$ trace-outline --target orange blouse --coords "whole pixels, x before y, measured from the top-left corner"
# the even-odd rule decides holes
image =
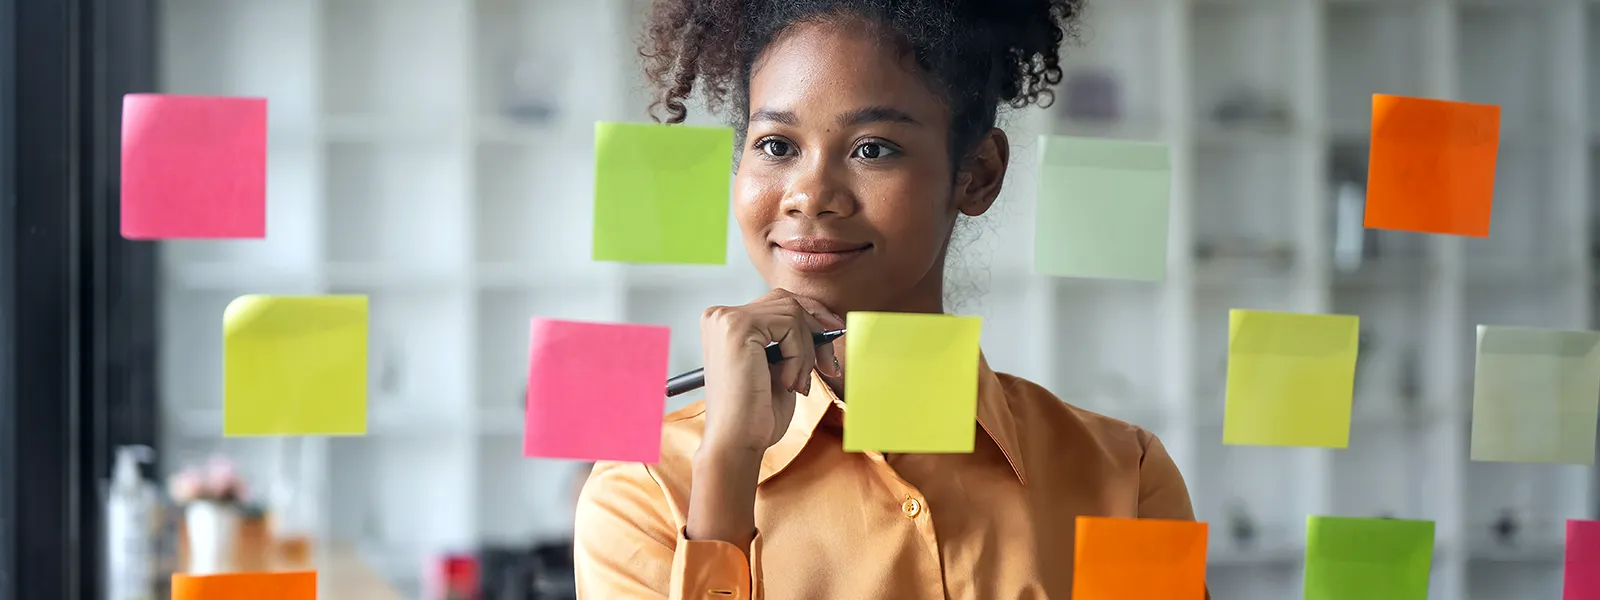
[[[704,404],[696,403],[666,416],[659,464],[597,463],[581,494],[575,520],[575,553],[578,596],[587,600],[670,598],[808,599],[833,598],[993,600],[1071,598],[1077,515],[1194,520],[1184,479],[1157,437],[1142,428],[1068,405],[1043,388],[1020,378],[995,372],[980,358],[977,418],[981,431],[972,454],[908,454],[852,453],[842,450],[842,403],[815,374],[811,394],[800,399],[788,433],[763,455],[756,498],[757,534],[748,557],[736,546],[722,541],[690,541],[684,535],[691,484],[691,464],[704,428]]]

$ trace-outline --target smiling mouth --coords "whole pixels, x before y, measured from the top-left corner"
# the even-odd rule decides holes
[[[872,248],[872,244],[853,244],[841,242],[812,240],[796,240],[774,244],[774,254],[784,263],[796,271],[812,273],[822,273],[841,269],[861,256]]]

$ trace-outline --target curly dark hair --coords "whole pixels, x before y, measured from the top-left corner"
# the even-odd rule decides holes
[[[1075,40],[1086,0],[656,0],[640,49],[648,79],[657,90],[650,116],[662,122],[657,110],[665,108],[667,123],[682,123],[687,113],[685,103],[698,85],[712,112],[726,112],[742,141],[747,124],[750,73],[761,52],[783,31],[794,24],[844,17],[862,18],[876,25],[915,60],[931,89],[941,94],[951,113],[950,149],[952,161],[958,163],[995,124],[1000,104],[1021,108],[1036,103],[1046,107],[1054,100],[1050,87],[1061,82],[1060,51],[1064,41]]]

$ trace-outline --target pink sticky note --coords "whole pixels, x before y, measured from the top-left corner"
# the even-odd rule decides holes
[[[658,462],[671,333],[667,327],[580,322],[535,318],[532,322],[524,444],[524,456],[652,463]]]
[[[1563,600],[1600,600],[1600,521],[1580,520],[1568,520],[1567,525]]]
[[[140,240],[167,239],[265,238],[266,230],[266,183],[267,105],[266,99],[142,94],[124,96],[121,150],[121,231],[124,238]]]

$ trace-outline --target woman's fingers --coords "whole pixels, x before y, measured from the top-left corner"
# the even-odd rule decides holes
[[[844,320],[819,302],[778,288],[769,295],[775,299],[784,299],[796,301],[811,318],[807,323],[818,332],[845,328]],[[813,367],[827,375],[837,377],[843,375],[837,364],[836,356],[832,343],[819,346],[813,345]],[[805,385],[809,386],[809,369],[804,371],[807,381]]]
[[[799,296],[792,297],[813,316],[824,331],[841,329],[845,329],[845,321],[819,302],[815,300]]]

